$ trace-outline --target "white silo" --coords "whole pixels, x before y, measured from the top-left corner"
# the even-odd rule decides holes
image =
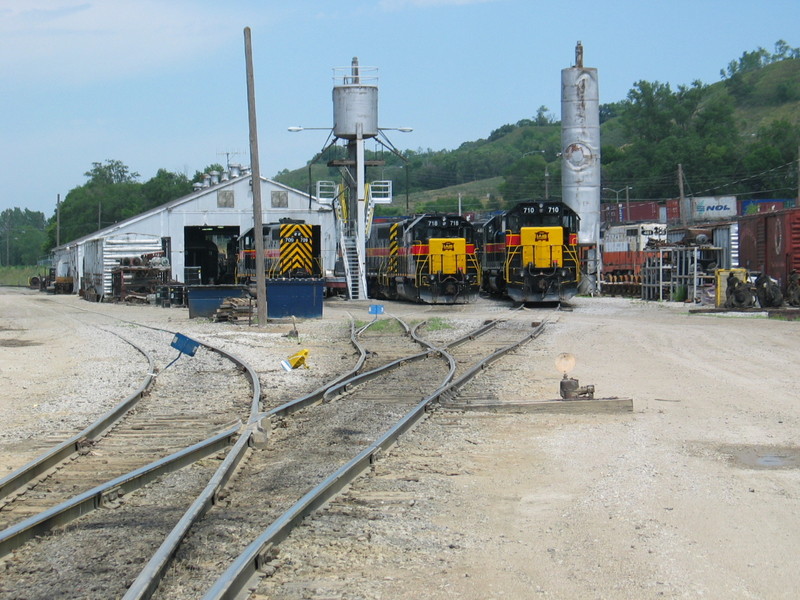
[[[575,66],[561,71],[562,88],[562,192],[564,202],[579,214],[581,220],[578,241],[580,245],[595,247],[589,253],[590,264],[586,265],[586,273],[589,277],[589,291],[595,291],[594,275],[599,269],[599,258],[596,250],[599,240],[600,216],[601,175],[598,78],[596,69],[583,67],[583,47],[578,41],[575,54]]]

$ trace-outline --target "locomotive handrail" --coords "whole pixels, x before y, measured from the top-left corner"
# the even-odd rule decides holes
[[[510,277],[511,273],[511,264],[513,259],[517,254],[521,254],[521,246],[510,246],[506,243],[506,258],[504,262],[504,275],[506,282],[511,281]]]

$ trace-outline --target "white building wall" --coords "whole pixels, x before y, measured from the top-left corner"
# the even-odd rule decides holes
[[[91,253],[92,246],[100,238],[117,237],[126,234],[132,234],[170,238],[171,250],[169,257],[173,279],[183,282],[185,265],[184,227],[217,226],[238,227],[240,235],[253,227],[251,179],[248,175],[221,183],[199,191],[65,245],[54,250],[55,264],[62,264],[62,270],[68,264],[75,278],[76,292],[84,275],[84,246]],[[334,213],[329,205],[319,203],[312,199],[309,211],[309,197],[301,192],[269,180],[262,180],[262,223],[274,223],[283,218],[301,219],[308,223],[320,225],[322,232],[322,256],[324,268],[329,271],[333,270],[336,258],[336,223]]]

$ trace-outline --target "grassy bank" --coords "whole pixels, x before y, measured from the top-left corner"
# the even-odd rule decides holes
[[[47,272],[46,268],[33,265],[34,266],[22,266],[0,267],[0,285],[5,286],[27,286],[31,277],[35,275],[42,278]]]

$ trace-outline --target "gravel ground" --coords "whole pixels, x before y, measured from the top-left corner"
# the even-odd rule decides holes
[[[513,318],[550,322],[545,333],[474,384],[508,401],[556,398],[560,376],[553,363],[561,351],[578,357],[573,376],[596,386],[598,396],[632,397],[633,413],[495,415],[436,412],[401,441],[385,459],[281,545],[270,576],[262,581],[258,595],[287,598],[794,598],[800,586],[794,551],[800,535],[800,449],[796,438],[800,420],[793,366],[800,363],[800,324],[757,316],[689,315],[687,305],[608,298],[578,298],[571,313],[533,308]],[[259,371],[267,395],[276,402],[311,390],[355,360],[347,339],[350,315],[367,322],[369,302],[325,301],[325,318],[299,322],[300,341],[287,337],[292,324],[271,324],[263,328],[187,319],[186,310],[89,304],[76,298],[0,290],[0,375],[4,390],[0,404],[0,466],[4,472],[24,462],[37,438],[64,430],[119,400],[120,380],[138,382],[143,363],[133,351],[86,324],[109,324],[108,316],[148,322],[214,343],[223,343]],[[429,307],[386,302],[387,311],[409,319],[439,318],[456,329],[508,313],[506,305],[483,300],[464,307]],[[283,372],[278,362],[300,348],[310,348],[309,368]],[[104,360],[118,366],[113,383],[97,377]],[[91,382],[92,400],[86,404],[78,392]]]

